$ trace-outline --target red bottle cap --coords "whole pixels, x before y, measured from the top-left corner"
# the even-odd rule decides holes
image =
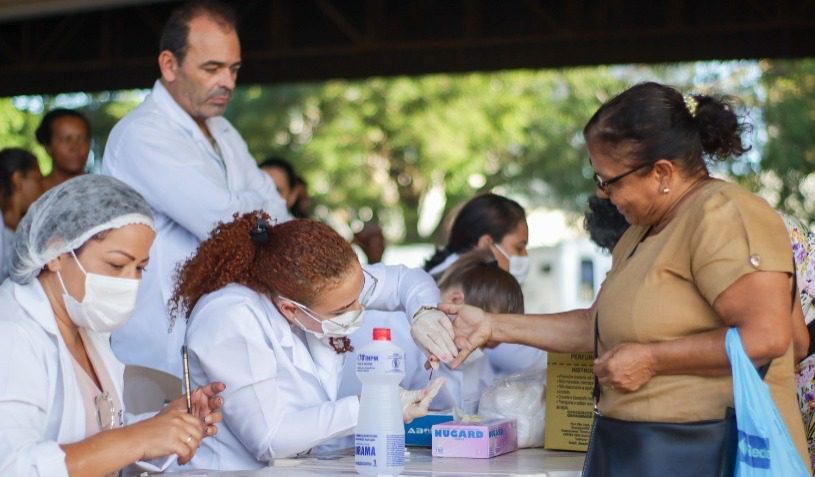
[[[373,328],[373,340],[391,341],[391,332],[390,328]]]

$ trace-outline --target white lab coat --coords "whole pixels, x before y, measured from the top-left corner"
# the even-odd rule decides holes
[[[404,370],[405,368],[405,376],[399,385],[406,389],[424,388],[428,383],[429,374],[423,367],[427,359],[424,353],[413,340],[410,331],[409,317],[402,311],[390,311],[366,310],[363,324],[359,330],[352,334],[350,338],[356,349],[348,355],[343,367],[338,396],[342,397],[359,395],[361,391],[361,384],[356,375],[356,354],[359,349],[372,342],[372,332],[373,328],[388,327],[391,331],[391,341],[405,352]]]
[[[194,121],[172,98],[160,81],[156,81],[151,93],[142,104],[115,125],[111,132],[105,149],[102,172],[122,180],[143,195],[152,208],[157,234],[150,251],[150,264],[144,274],[134,315],[124,327],[113,334],[112,345],[117,356],[125,363],[155,368],[179,376],[181,372],[180,349],[183,340],[185,324],[180,319],[168,335],[169,315],[166,306],[174,288],[174,275],[177,264],[191,255],[219,221],[230,221],[233,214],[262,209],[281,221],[289,217],[285,204],[269,176],[260,170],[240,135],[224,117],[214,117],[207,120],[207,124],[222,153],[223,164],[208,140]]]
[[[223,415],[224,419],[217,435],[204,441],[191,463],[178,470],[193,468],[226,470],[255,469],[267,465],[271,460],[302,453],[330,439],[351,434],[357,422],[359,403],[357,395],[337,399],[339,377],[345,357],[288,322],[279,312],[269,298],[241,285],[232,284],[203,297],[193,310],[187,332],[190,373],[193,386],[215,381],[225,382]],[[440,296],[433,280],[422,270],[378,264],[364,267],[379,280],[367,309],[395,310],[404,308],[411,316],[420,306],[437,304]]]
[[[59,445],[79,441],[86,437],[85,412],[70,353],[66,347],[57,327],[56,320],[45,293],[38,280],[26,285],[20,285],[8,280],[0,288],[0,347],[3,357],[0,361],[0,475],[25,477],[38,476],[48,477],[67,476],[65,456]],[[99,353],[120,397],[122,393],[123,365],[114,357],[108,342],[109,334],[87,330],[87,335]]]

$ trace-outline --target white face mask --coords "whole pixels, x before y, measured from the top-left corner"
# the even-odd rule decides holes
[[[93,273],[87,273],[72,250],[71,254],[85,277],[85,294],[81,303],[68,293],[59,271],[57,275],[64,292],[63,297],[65,306],[70,318],[77,326],[99,332],[111,332],[123,326],[131,316],[134,311],[140,280],[105,276]]]
[[[509,262],[509,271],[516,279],[520,284],[524,284],[530,268],[530,261],[528,256],[509,255],[499,244],[494,244],[498,251],[507,258]]]
[[[307,328],[295,317],[294,320],[300,328],[320,339],[324,337],[346,337],[357,331],[362,326],[364,312],[364,308],[347,311],[328,320],[322,320],[316,317],[306,306],[292,300],[281,297],[298,307],[305,315],[319,323],[321,328],[321,332],[317,332]]]

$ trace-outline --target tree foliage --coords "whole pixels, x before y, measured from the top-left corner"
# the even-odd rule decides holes
[[[422,200],[434,184],[445,192],[448,209],[478,192],[501,186],[522,192],[534,191],[538,200],[574,208],[581,207],[592,187],[580,131],[585,121],[603,100],[623,86],[604,68],[557,71],[518,71],[486,74],[434,75],[415,78],[375,78],[363,81],[332,81],[319,85],[291,85],[277,88],[247,87],[236,95],[228,114],[258,157],[274,154],[289,158],[306,177],[318,200],[333,210],[344,209],[350,221],[369,206],[383,219],[396,222],[408,242],[418,239],[417,223]]]
[[[815,159],[815,59],[797,61],[783,60],[768,60],[761,63],[762,69],[761,80],[766,90],[766,99],[762,109],[766,125],[767,139],[761,164],[763,170],[772,174],[779,183],[777,206],[810,223],[815,221]]]
[[[594,187],[581,132],[584,124],[600,104],[633,83],[650,79],[670,83],[688,91],[736,94],[755,115],[757,134],[748,141],[757,146],[754,153],[724,165],[725,173],[753,189],[775,187],[778,205],[804,219],[815,220],[815,127],[815,60],[775,61],[751,62],[709,63],[647,66],[636,65],[537,71],[516,71],[411,77],[375,78],[359,81],[334,80],[322,83],[274,85],[240,85],[226,113],[259,161],[273,154],[288,159],[306,180],[322,219],[332,217],[347,223],[378,217],[391,237],[409,242],[428,239],[420,232],[419,219],[433,199],[447,211],[479,192],[493,189],[525,198],[526,204],[581,210]],[[33,138],[43,111],[56,106],[78,107],[91,121],[97,157],[102,153],[107,136],[116,121],[141,102],[145,91],[84,94],[61,97],[32,97],[37,106],[20,111],[10,99],[0,99],[0,147],[23,146],[39,155],[44,173],[50,172],[50,160]]]

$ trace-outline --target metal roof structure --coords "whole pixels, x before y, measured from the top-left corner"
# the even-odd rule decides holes
[[[651,2],[636,0],[243,0],[231,2],[239,13],[243,62],[240,83],[273,83],[395,75],[624,63],[649,63],[720,59],[815,56],[815,0],[731,0],[723,3],[707,0],[670,0]],[[162,0],[0,0],[0,96],[149,87],[157,76],[157,43],[164,20],[177,2]]]

